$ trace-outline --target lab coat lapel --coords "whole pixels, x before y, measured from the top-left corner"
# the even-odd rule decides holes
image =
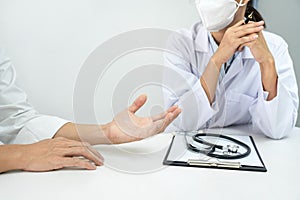
[[[245,60],[250,59],[254,59],[254,58],[249,48],[247,47],[245,47],[243,51],[237,55],[236,60],[235,58],[228,72],[225,76],[222,83],[225,84],[229,81],[233,79],[236,75],[242,71],[244,67]]]
[[[234,60],[231,65],[229,70],[225,76],[224,76],[223,80],[223,84],[225,84],[232,79],[240,72],[242,71],[244,67],[243,60],[240,54],[234,59]]]

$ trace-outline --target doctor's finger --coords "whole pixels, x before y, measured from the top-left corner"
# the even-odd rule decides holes
[[[255,27],[243,29],[239,31],[236,32],[235,35],[238,39],[239,38],[250,35],[254,33],[258,33],[264,29],[264,26],[257,26],[259,27]]]
[[[231,27],[233,29],[239,27],[244,24],[244,20],[242,20],[236,23],[236,24]]]
[[[242,25],[235,27],[235,31],[240,31],[245,29],[257,27],[262,26],[264,26],[265,22],[264,24],[264,21],[254,22],[250,21],[248,24],[244,24],[244,22]]]
[[[251,34],[251,35],[243,37],[238,39],[237,41],[239,45],[238,48],[244,44],[252,42],[258,39],[258,34]]]
[[[244,47],[249,47],[249,48],[253,45],[254,45],[256,41],[250,41],[252,42],[248,42],[241,45],[238,49],[238,51],[242,51]]]
[[[252,33],[254,34],[251,34],[247,36],[243,37],[244,39],[241,38],[240,42],[241,41],[239,48],[238,46],[238,51],[241,51],[245,46],[249,46],[248,45],[256,42],[259,36],[257,33]]]

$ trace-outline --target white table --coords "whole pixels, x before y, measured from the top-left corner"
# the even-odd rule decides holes
[[[116,146],[99,146],[95,147],[106,157],[106,165],[94,171],[74,170],[67,169],[58,171],[43,173],[11,172],[0,175],[0,200],[19,199],[41,200],[52,199],[128,199],[132,200],[137,199],[143,200],[150,199],[154,200],[161,199],[178,199],[182,200],[207,199],[211,200],[216,199],[220,200],[227,199],[266,199],[291,200],[300,199],[300,129],[296,128],[289,137],[278,141],[269,139],[261,135],[252,135],[268,171],[267,173],[211,169],[162,166],[162,161],[172,136],[171,134],[164,134],[139,142]],[[240,134],[250,134],[252,130],[247,126],[226,128],[223,133]]]

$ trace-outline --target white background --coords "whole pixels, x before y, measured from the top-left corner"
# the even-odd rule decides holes
[[[54,0],[50,1],[36,0],[0,0],[0,46],[5,47],[17,70],[18,78],[17,83],[27,92],[30,103],[39,111],[46,114],[55,115],[72,120],[73,116],[72,100],[74,87],[77,75],[84,61],[94,49],[105,41],[118,34],[135,29],[149,27],[170,29],[175,30],[183,27],[188,28],[199,19],[192,0],[93,0]],[[299,67],[300,63],[299,56],[299,32],[300,6],[299,0],[272,1],[260,0],[260,5],[270,29],[274,30],[285,38],[290,45],[290,50],[295,63],[296,71],[300,72]],[[102,116],[100,121],[105,122],[111,119],[109,99],[103,98],[96,107],[98,116]],[[148,88],[150,98],[150,102],[157,97],[153,88]],[[105,87],[108,91],[112,83],[106,83]],[[131,67],[129,60],[124,67]],[[153,60],[159,59],[157,55],[153,55]]]

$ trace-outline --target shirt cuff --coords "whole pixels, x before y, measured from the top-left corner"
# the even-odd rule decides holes
[[[29,144],[37,142],[46,139],[51,139],[64,124],[71,122],[57,117],[51,116],[40,116],[31,120],[21,129],[13,143],[16,144]]]
[[[178,104],[179,106],[182,110],[182,112],[178,118],[174,120],[174,121],[173,125],[177,124],[177,130],[182,131],[193,131],[201,129],[205,127],[206,127],[206,123],[216,114],[217,110],[216,111],[217,107],[216,105],[213,109],[211,106],[207,96],[202,86],[201,85],[200,81],[198,81],[193,85],[192,90],[191,90],[187,92],[179,99]],[[168,128],[167,131],[172,131],[175,129]]]
[[[255,126],[254,128],[258,131],[263,133],[267,136],[274,139],[280,139],[290,133],[296,122],[295,113],[297,113],[293,99],[291,95],[284,85],[279,82],[278,83],[277,95],[273,100],[269,101],[264,100],[262,92],[260,93],[258,101],[255,107],[250,108],[250,113],[252,113],[252,119]]]

